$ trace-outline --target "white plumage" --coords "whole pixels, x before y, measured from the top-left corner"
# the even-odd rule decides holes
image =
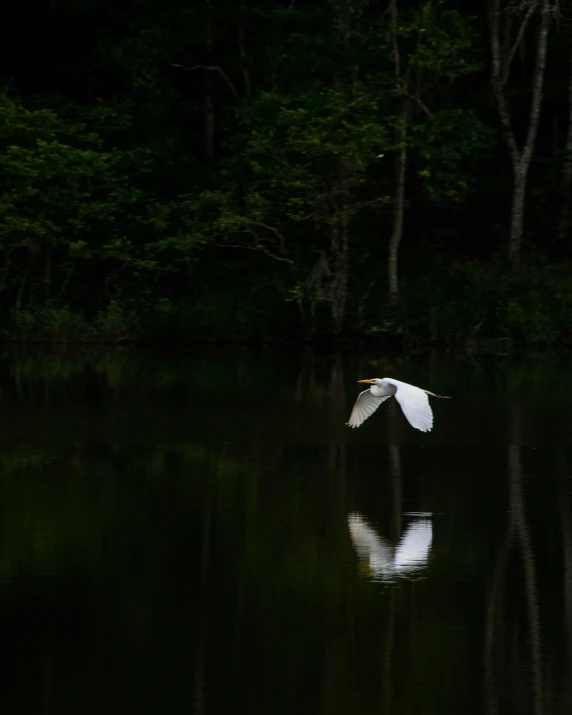
[[[367,565],[370,576],[373,580],[393,580],[399,577],[407,577],[426,567],[432,542],[432,524],[429,518],[415,519],[407,526],[396,547],[386,540],[381,538],[359,513],[354,512],[348,515],[348,527],[352,541],[361,562]]]
[[[375,378],[357,381],[371,384],[370,388],[360,393],[353,408],[347,425],[353,428],[359,427],[389,397],[394,396],[412,427],[424,432],[431,431],[433,424],[433,414],[429,404],[428,395],[444,399],[448,397],[438,395],[392,378]]]

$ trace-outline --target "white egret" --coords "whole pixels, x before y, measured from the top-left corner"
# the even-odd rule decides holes
[[[409,423],[415,428],[424,432],[431,431],[433,424],[433,415],[427,395],[443,399],[449,399],[448,397],[439,395],[392,378],[374,378],[361,380],[357,382],[371,384],[370,388],[360,393],[353,408],[347,425],[353,428],[357,428],[386,400],[391,396],[395,397]]]
[[[348,515],[348,527],[354,547],[362,564],[366,565],[368,573],[373,580],[393,580],[398,577],[407,577],[426,567],[432,542],[432,524],[429,518],[415,519],[407,526],[396,547],[386,540],[381,538],[359,513],[353,512]]]

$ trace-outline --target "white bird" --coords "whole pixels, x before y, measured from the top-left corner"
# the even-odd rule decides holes
[[[359,513],[353,512],[348,515],[348,527],[354,547],[362,564],[366,565],[369,576],[374,580],[393,580],[397,577],[406,577],[426,567],[432,542],[432,524],[429,518],[414,519],[404,531],[397,547],[382,539]]]
[[[433,424],[433,415],[427,395],[443,399],[449,399],[448,397],[439,395],[392,378],[376,378],[359,380],[360,383],[370,383],[372,387],[360,393],[353,408],[347,425],[353,428],[359,427],[367,418],[371,416],[380,405],[391,396],[395,397],[409,423],[415,428],[424,432],[431,431]]]

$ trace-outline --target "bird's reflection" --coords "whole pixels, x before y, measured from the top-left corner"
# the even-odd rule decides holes
[[[388,540],[382,539],[368,523],[363,516],[356,512],[351,512],[348,517],[348,524],[350,535],[360,561],[361,570],[373,581],[392,581],[401,578],[407,578],[422,570],[426,567],[432,541],[432,526],[431,519],[425,517],[412,520],[406,528],[401,537],[397,546],[392,545]]]

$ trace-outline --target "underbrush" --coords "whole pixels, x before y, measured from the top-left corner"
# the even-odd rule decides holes
[[[572,341],[572,268],[562,265],[555,267],[539,263],[527,268],[517,275],[507,275],[500,264],[484,265],[469,262],[432,267],[419,278],[409,277],[403,279],[399,306],[392,309],[382,295],[371,296],[358,325],[350,313],[346,322],[346,337],[361,339],[378,338],[419,343],[440,343],[455,344],[490,341],[537,345],[565,344]],[[23,342],[84,343],[164,342],[183,343],[207,341],[236,342],[278,340],[302,341],[307,335],[292,303],[286,300],[287,290],[268,278],[242,286],[230,285],[217,292],[206,291],[191,300],[177,301],[149,296],[121,303],[113,302],[90,318],[80,311],[67,307],[34,307],[13,313],[4,326],[4,339]],[[326,335],[325,324],[318,327],[320,336]]]
[[[8,322],[4,334],[6,338],[16,341],[29,341],[61,343],[67,342],[122,343],[136,340],[142,336],[140,320],[134,312],[116,303],[110,303],[105,310],[100,311],[90,321],[85,315],[66,306],[58,307],[39,306],[13,313]]]
[[[397,312],[398,324],[402,333],[416,340],[453,343],[489,339],[531,344],[536,343],[550,344],[569,341],[572,335],[572,277],[567,270],[557,270],[541,263],[525,269],[517,275],[506,275],[499,265],[485,266],[472,263],[465,263],[447,266],[430,272],[416,282],[408,282],[405,287],[403,303]]]

